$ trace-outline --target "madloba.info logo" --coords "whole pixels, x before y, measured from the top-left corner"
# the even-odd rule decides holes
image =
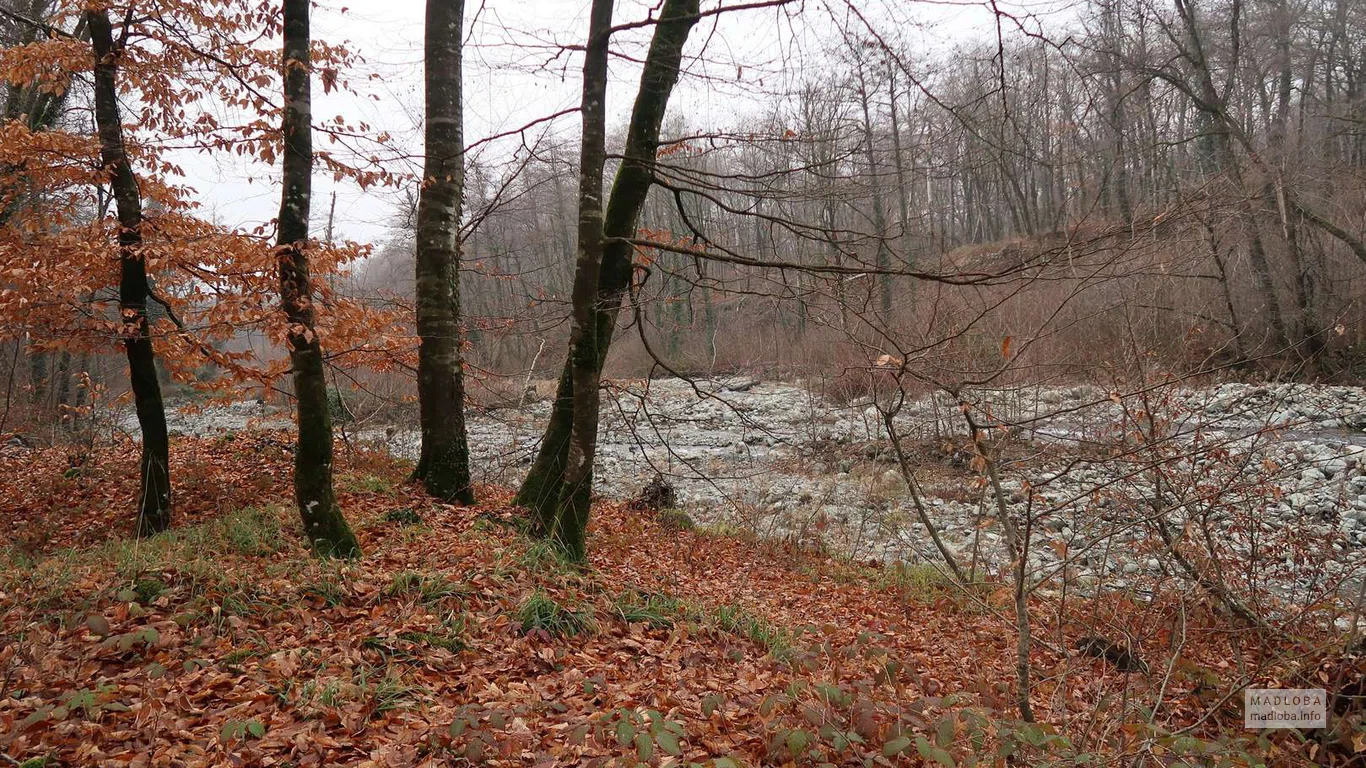
[[[1324,689],[1269,689],[1247,688],[1244,695],[1245,727],[1249,729],[1284,728],[1324,728],[1327,724],[1327,697]]]

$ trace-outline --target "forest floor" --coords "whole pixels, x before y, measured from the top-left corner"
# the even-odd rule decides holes
[[[337,488],[366,555],[349,563],[315,561],[302,545],[289,497],[291,435],[281,431],[176,439],[172,471],[176,489],[176,530],[142,542],[127,537],[136,486],[136,447],[124,440],[79,457],[61,449],[0,448],[0,524],[11,534],[0,568],[0,756],[13,766],[205,765],[324,766],[659,764],[746,765],[998,765],[1067,765],[1172,764],[1294,765],[1313,757],[1341,766],[1366,752],[1366,739],[1323,744],[1241,729],[1241,686],[1341,675],[1341,664],[1310,630],[1258,637],[1191,595],[1136,605],[1121,596],[1034,602],[1032,725],[1016,716],[1016,640],[1009,591],[990,581],[969,592],[950,588],[931,569],[880,567],[765,541],[728,529],[693,529],[684,518],[605,501],[596,506],[587,568],[571,568],[543,543],[522,533],[507,490],[481,486],[478,508],[437,504],[404,482],[409,466],[384,454],[339,449]],[[1103,627],[1114,637],[1142,637],[1147,672],[1126,673],[1073,650],[1080,627]]]

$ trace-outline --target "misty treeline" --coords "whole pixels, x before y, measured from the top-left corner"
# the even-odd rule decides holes
[[[1366,8],[1349,2],[1081,2],[1060,18],[999,17],[1000,38],[989,33],[925,54],[919,40],[852,7],[836,7],[825,45],[789,63],[798,84],[775,92],[753,77],[731,115],[670,112],[640,226],[645,239],[665,241],[680,253],[644,246],[631,315],[643,323],[649,350],[633,330],[610,365],[618,372],[644,376],[658,361],[689,373],[761,366],[799,372],[858,364],[863,352],[842,358],[850,334],[866,341],[915,329],[924,348],[956,337],[955,355],[992,355],[1003,336],[1036,336],[1029,375],[1062,375],[1121,360],[1138,343],[1181,369],[1234,364],[1301,375],[1342,374],[1359,363],[1363,258],[1362,164],[1366,161]],[[555,366],[550,349],[565,340],[575,238],[576,147],[572,131],[530,131],[515,159],[471,159],[467,181],[464,304],[475,363],[516,382],[536,360],[538,377]],[[362,290],[411,292],[409,215],[401,209],[394,236],[361,271]],[[922,271],[973,283],[959,288],[914,277]]]

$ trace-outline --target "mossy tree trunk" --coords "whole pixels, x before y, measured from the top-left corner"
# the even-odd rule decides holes
[[[283,0],[283,56],[284,80],[282,197],[279,218],[277,258],[282,305],[289,324],[288,341],[296,396],[298,435],[295,456],[295,494],[307,538],[316,554],[327,557],[357,557],[360,547],[336,500],[333,485],[333,433],[320,340],[317,333],[307,253],[312,171],[309,4],[311,0]]]
[[[461,96],[461,43],[463,0],[428,0],[426,9],[425,74],[426,105],[424,177],[417,210],[416,265],[416,320],[419,339],[418,390],[420,407],[421,453],[414,475],[431,495],[450,502],[474,504],[464,412],[464,387],[460,344],[459,235],[463,198],[463,142]]]
[[[86,16],[95,62],[93,75],[96,125],[101,148],[101,165],[108,176],[119,225],[120,293],[121,332],[129,366],[130,380],[142,441],[139,496],[136,535],[147,536],[169,529],[171,522],[171,499],[168,432],[147,313],[150,290],[141,245],[142,212],[140,192],[126,152],[117,98],[118,61],[121,51],[115,47],[110,22],[106,10],[89,11]]]
[[[600,24],[610,25],[610,3],[594,2],[585,70],[584,103],[585,133],[581,164],[579,249],[573,296],[573,322],[569,352],[561,374],[550,418],[537,457],[516,498],[517,503],[533,510],[543,532],[558,541],[572,558],[583,559],[598,423],[598,390],[621,303],[631,281],[633,247],[626,239],[632,237],[651,182],[661,126],[672,89],[677,82],[684,44],[698,18],[699,0],[665,0],[648,53],[628,129],[625,149],[604,214],[601,210],[601,162],[594,176],[589,161],[605,155],[603,136],[598,135],[589,147],[589,108],[601,109],[589,87],[605,94],[607,36],[596,34]],[[595,56],[602,57],[601,73],[596,69]],[[600,76],[604,85],[590,82]]]
[[[581,107],[582,123],[580,157],[576,267],[572,287],[570,353],[559,385],[569,388],[568,438],[562,476],[552,505],[541,512],[545,531],[574,561],[585,557],[585,534],[589,512],[599,404],[597,356],[594,322],[597,311],[596,303],[603,255],[603,174],[605,162],[606,93],[613,0],[594,0],[591,7],[588,40],[585,53]]]

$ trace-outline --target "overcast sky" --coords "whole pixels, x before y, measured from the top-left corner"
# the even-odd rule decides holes
[[[466,0],[465,127],[467,145],[577,105],[581,59],[563,46],[581,45],[587,26],[587,0]],[[786,7],[725,13],[702,21],[691,35],[684,75],[670,105],[670,114],[686,114],[690,124],[719,128],[734,127],[737,117],[759,110],[771,93],[782,92],[799,82],[838,40],[837,25],[848,20],[843,0],[795,0]],[[313,10],[314,35],[329,42],[344,42],[365,61],[348,79],[357,93],[322,94],[315,83],[315,121],[337,114],[391,134],[403,157],[390,160],[395,170],[419,170],[421,149],[423,0],[325,0]],[[278,168],[244,164],[236,159],[195,154],[180,157],[189,183],[200,191],[206,215],[230,226],[251,226],[272,220],[278,208]],[[996,35],[990,3],[855,0],[863,14],[928,57],[953,42]],[[396,194],[392,189],[363,192],[348,184],[334,185],[329,174],[316,175],[312,222],[315,236],[323,236],[332,192],[337,193],[335,236],[376,243],[383,241],[394,218]],[[614,35],[611,67],[608,110],[613,125],[625,125],[639,75],[638,60],[644,58],[650,28]],[[1069,7],[1061,0],[1000,4],[1018,16],[1032,15],[1046,21]],[[616,23],[645,19],[652,4],[636,0],[618,0]],[[570,136],[577,131],[578,116],[571,113],[532,133],[552,128]],[[515,148],[515,138],[482,147],[486,157],[505,156]],[[703,0],[703,10],[717,8],[717,0]],[[316,147],[336,149],[317,136]]]

